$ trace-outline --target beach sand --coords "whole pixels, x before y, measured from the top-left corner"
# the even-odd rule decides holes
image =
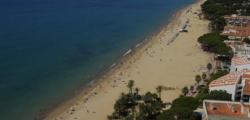
[[[206,64],[213,61],[213,55],[203,52],[200,47],[197,41],[198,37],[208,32],[208,25],[209,21],[200,19],[197,13],[201,13],[200,4],[205,0],[201,0],[196,3],[191,5],[180,11],[174,16],[170,23],[148,41],[129,54],[119,63],[115,67],[100,78],[97,83],[93,84],[89,89],[81,92],[70,100],[64,103],[48,114],[48,116],[44,119],[49,120],[103,120],[107,119],[107,115],[110,115],[113,111],[113,106],[115,102],[119,97],[122,92],[128,92],[126,85],[129,80],[135,80],[135,87],[140,88],[140,93],[144,93],[148,91],[156,92],[155,88],[159,85],[178,88],[176,90],[170,91],[163,91],[162,94],[163,101],[170,102],[181,94],[181,89],[185,86],[189,86],[195,83],[194,79],[196,74],[200,74],[206,70]],[[187,32],[177,32],[187,23]]]

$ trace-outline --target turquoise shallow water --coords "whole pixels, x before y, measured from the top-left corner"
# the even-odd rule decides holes
[[[194,2],[194,0],[59,0],[27,0],[23,1],[17,0],[0,0],[0,99],[0,120],[30,120],[34,119],[41,109],[47,108],[51,105],[56,103],[73,91],[77,88],[86,84],[90,81],[89,77],[95,74],[106,66],[110,65],[122,55],[127,50],[164,25],[174,11]]]

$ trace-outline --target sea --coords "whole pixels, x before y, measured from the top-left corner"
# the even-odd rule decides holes
[[[125,52],[152,35],[166,25],[176,11],[196,1],[194,0],[0,0],[0,108],[0,120],[35,120],[39,114],[72,94],[79,88],[88,84],[94,76],[104,70],[122,57]]]

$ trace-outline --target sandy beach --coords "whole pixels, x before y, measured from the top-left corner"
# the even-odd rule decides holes
[[[81,92],[75,97],[61,105],[49,114],[45,119],[50,120],[106,120],[108,115],[110,115],[113,111],[113,106],[115,102],[119,97],[122,92],[128,92],[126,85],[129,80],[135,80],[135,87],[140,88],[140,92],[144,93],[148,91],[156,92],[155,88],[159,85],[178,88],[176,90],[170,91],[163,91],[162,97],[165,102],[170,102],[181,94],[181,89],[185,86],[189,86],[195,83],[194,78],[196,74],[200,74],[206,70],[206,65],[213,60],[213,56],[202,51],[197,41],[198,37],[208,32],[208,25],[209,21],[205,20],[199,18],[198,14],[201,13],[200,6],[205,0],[201,0],[177,12],[169,24],[165,26],[162,30],[143,45],[138,44],[136,50],[132,52],[130,51],[124,54],[126,57],[111,70],[104,75],[86,92],[86,90]],[[185,26],[189,32],[180,32],[178,31]]]

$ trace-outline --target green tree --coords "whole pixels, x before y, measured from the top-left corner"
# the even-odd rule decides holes
[[[112,117],[119,118],[125,116],[129,115],[128,114],[129,104],[128,106],[129,101],[130,101],[128,96],[124,94],[122,94],[120,98],[116,101],[115,106],[114,104],[115,113],[112,114],[116,116],[114,116]]]
[[[225,44],[224,41],[226,38],[222,36],[221,37],[219,33],[207,33],[209,34],[202,35],[202,36],[198,38],[198,42],[201,43],[203,50],[217,54],[227,56],[232,57],[233,54],[232,49]]]
[[[166,103],[163,102],[159,96],[155,93],[148,92],[144,95],[140,95],[139,92],[139,88],[135,88],[135,93],[133,94],[134,93],[130,90],[133,88],[134,84],[134,83],[131,79],[127,85],[130,91],[130,92],[126,94],[122,93],[118,100],[115,102],[114,107],[114,112],[110,115],[106,117],[110,120],[156,120],[156,117],[161,114],[161,113],[166,106]],[[171,90],[174,88],[170,87],[165,87],[161,86],[161,90]]]
[[[198,100],[192,97],[180,97],[176,99],[172,102],[171,109],[174,108],[189,108],[191,110],[195,110],[198,106],[199,105]]]
[[[158,95],[150,92],[147,92],[143,97],[143,102],[139,104],[139,115],[137,116],[137,120],[155,120],[158,115],[160,114],[163,109],[164,107],[165,109],[166,104],[162,102],[160,98],[157,96]]]
[[[139,88],[135,88],[135,94],[138,95],[139,95],[140,88],[139,90]]]
[[[207,0],[200,6],[202,7],[202,11],[207,19],[209,19],[211,22],[210,27],[211,25],[212,31],[216,31],[219,32],[224,29],[225,24],[226,24],[224,19],[223,16],[226,15],[236,14],[247,15],[249,16],[250,14],[250,6],[249,4],[245,4],[249,2],[248,0]],[[237,11],[240,10],[242,11]]]
[[[140,89],[139,88],[135,88],[136,95],[137,94],[139,94]]]
[[[197,120],[196,118],[198,117],[195,115],[191,109],[187,108],[183,107],[185,108],[175,108],[164,111],[163,113],[158,116],[157,115],[157,120]]]
[[[209,90],[206,86],[206,88],[202,88],[198,94],[197,94],[195,98],[198,100],[199,104],[202,104],[203,100],[207,99],[210,100],[222,100],[231,101],[231,94],[230,94],[225,91],[219,90],[220,91],[216,90],[212,91],[209,92]]]
[[[190,87],[190,91],[193,91],[194,90],[194,86],[192,84]]]
[[[203,73],[202,75],[202,79],[205,80],[206,80],[207,76],[206,73]]]
[[[163,88],[164,87],[160,85],[156,87],[156,90],[158,94],[159,98],[161,98],[161,93]]]
[[[198,102],[195,98],[191,97],[180,97],[174,100],[170,109],[163,112],[163,113],[158,116],[157,115],[157,120],[195,120],[196,117],[194,113],[193,112],[198,106],[199,103]]]
[[[134,80],[129,80],[128,84],[127,85],[128,89],[129,87],[129,94],[132,94],[133,86],[134,88]]]
[[[183,89],[182,87],[182,91],[183,95],[187,95],[189,91],[188,87],[184,87]]]
[[[199,83],[202,79],[200,75],[196,75],[195,77],[195,81],[199,84]]]
[[[210,71],[212,68],[212,64],[210,63],[207,64],[207,69]]]
[[[208,96],[209,92],[209,91],[208,87],[204,87],[200,89],[198,93],[195,97],[198,101],[200,105],[201,103],[202,105],[203,100]]]
[[[230,102],[231,98],[231,94],[227,93],[226,91],[220,90],[213,90],[215,91],[210,91],[209,93],[205,98],[205,99],[216,100],[229,100]]]
[[[222,31],[223,30],[225,25],[226,25],[225,19],[222,17],[218,17],[212,21],[211,22],[211,27],[213,31],[218,32]]]
[[[134,116],[135,108],[138,103],[137,103],[136,99],[132,98],[134,97],[130,95],[132,94],[126,94],[122,93],[118,100],[115,102],[114,109],[114,113],[113,111],[112,115],[108,116],[108,119],[112,120],[115,119],[121,119],[126,118],[130,116]]]

